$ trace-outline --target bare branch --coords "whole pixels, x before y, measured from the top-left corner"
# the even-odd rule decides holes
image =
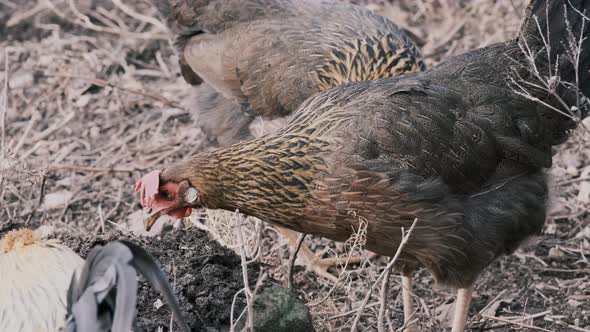
[[[291,256],[289,262],[288,279],[288,283],[287,287],[291,290],[294,284],[293,281],[293,273],[295,261],[302,244],[307,234],[303,233],[301,233],[298,238],[292,255]]]
[[[418,218],[415,218],[409,230],[403,237],[393,258],[389,262],[387,266],[383,272],[379,276],[373,285],[369,289],[369,290],[362,303],[360,309],[357,313],[353,323],[351,327],[350,331],[355,331],[357,325],[361,315],[372,293],[373,289],[380,280],[385,277],[388,272],[387,271],[392,269],[393,265],[395,264],[405,245],[409,239],[417,222],[418,222]],[[404,231],[402,228],[402,235]]]
[[[241,215],[237,209],[236,210],[234,216],[237,223],[238,232],[239,248],[241,260],[242,270],[244,289],[244,293],[246,298],[247,306],[247,322],[245,328],[248,331],[253,332],[253,295],[249,287],[248,273],[247,266],[247,260],[245,250],[245,246],[243,238],[242,225],[242,219]]]
[[[385,332],[384,319],[385,314],[386,310],[386,300],[389,287],[389,282],[391,271],[391,269],[386,269],[386,273],[383,280],[380,291],[380,303],[378,319],[377,323],[378,325],[378,332]]]

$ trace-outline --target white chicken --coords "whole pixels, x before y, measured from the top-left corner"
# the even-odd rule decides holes
[[[30,229],[24,228],[8,232],[0,241],[0,331],[28,332],[51,331],[57,331],[65,325],[67,294],[74,271],[84,265],[84,260],[65,245],[61,244],[58,240],[45,238],[42,231],[34,231]]]

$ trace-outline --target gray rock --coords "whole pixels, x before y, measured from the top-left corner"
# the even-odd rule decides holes
[[[279,332],[283,331],[294,332],[311,332],[315,331],[309,311],[303,302],[288,290],[281,286],[271,282],[256,294],[254,305],[254,332]],[[237,331],[242,330],[246,319],[245,314],[238,324]]]
[[[9,75],[9,80],[8,84],[11,89],[20,89],[32,86],[34,82],[34,77],[32,72],[28,71],[19,71],[10,76]]]

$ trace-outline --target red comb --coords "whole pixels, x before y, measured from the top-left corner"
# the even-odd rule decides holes
[[[159,176],[161,172],[160,170],[154,170],[141,178],[136,185],[135,192],[140,191],[142,207],[146,208],[151,207],[154,200],[155,196],[158,192],[159,186]]]

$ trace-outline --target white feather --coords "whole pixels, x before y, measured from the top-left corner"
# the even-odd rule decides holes
[[[10,247],[6,242],[6,237],[0,241],[0,331],[31,332],[57,331],[62,327],[65,320],[68,287],[74,272],[83,265],[84,260],[70,249],[57,241],[40,239],[29,230],[18,230],[29,237],[25,243],[16,241]]]

